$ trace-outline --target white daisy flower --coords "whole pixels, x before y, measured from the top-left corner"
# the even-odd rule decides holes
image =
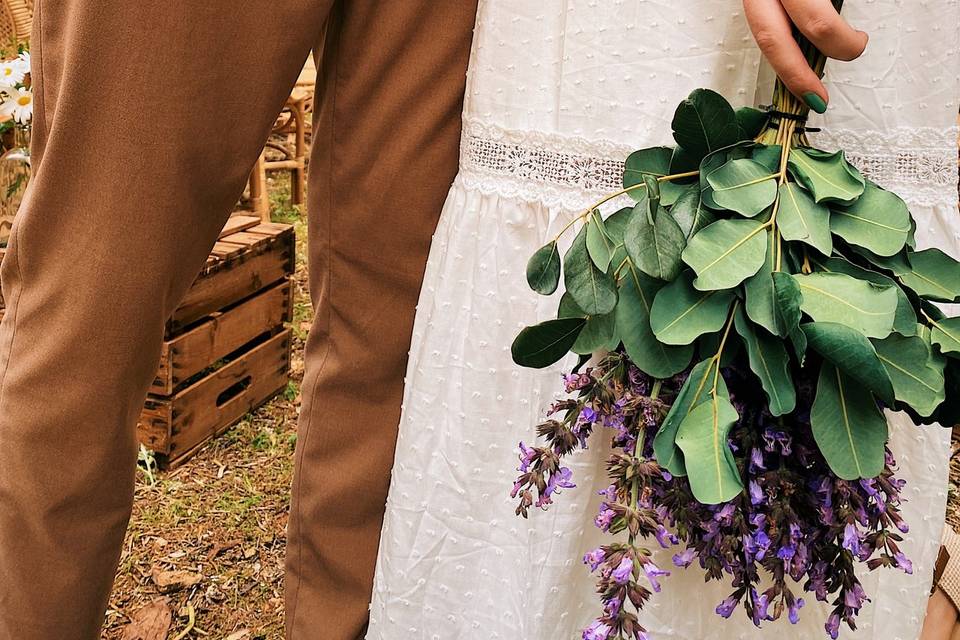
[[[17,122],[21,124],[27,124],[31,120],[33,112],[33,95],[31,91],[23,89],[13,89],[8,92],[10,96],[0,104],[0,115],[12,117]]]
[[[18,58],[27,73],[31,72],[30,69],[31,60],[29,51],[23,51]]]
[[[0,62],[0,86],[8,87],[12,87],[18,83],[22,82],[26,73],[23,62],[19,59]]]

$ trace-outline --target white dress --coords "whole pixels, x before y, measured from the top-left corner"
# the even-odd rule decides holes
[[[576,637],[599,611],[593,579],[579,559],[606,537],[592,526],[605,476],[603,433],[572,464],[578,488],[565,490],[548,512],[532,511],[528,521],[516,517],[509,492],[515,477],[517,441],[535,441],[534,428],[561,387],[561,365],[544,371],[523,370],[511,362],[510,344],[522,326],[553,317],[558,299],[540,297],[527,288],[524,275],[527,257],[589,203],[618,188],[623,158],[637,148],[671,143],[670,122],[675,106],[700,85],[718,90],[737,105],[769,102],[770,90],[758,79],[766,74],[742,14],[740,0],[481,0],[466,96],[460,175],[453,184],[435,235],[416,318],[398,446],[375,580],[368,640],[567,640]],[[857,62],[828,64],[831,104],[815,143],[822,148],[842,146],[869,177],[906,198],[919,222],[918,241],[960,255],[957,209],[958,4],[955,0],[847,0],[846,16],[872,36],[865,56]],[[914,563],[914,575],[883,569],[863,578],[872,600],[859,614],[860,632],[841,631],[841,637],[914,640],[919,633],[944,517],[950,431],[936,427],[919,428],[894,416],[893,446],[907,484],[905,516],[912,528],[905,550]],[[821,638],[826,612],[811,596],[796,627],[782,619],[757,631],[739,609],[731,620],[721,620],[713,610],[731,589],[714,583],[704,585],[700,570],[674,570],[640,617],[653,638]],[[657,563],[670,568],[669,554]]]

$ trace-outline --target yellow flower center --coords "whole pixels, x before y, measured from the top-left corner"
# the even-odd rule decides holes
[[[8,76],[12,75],[13,71],[11,68],[7,67],[3,69],[3,72],[4,76]]]
[[[17,98],[17,103],[21,106],[26,106],[30,104],[31,102],[31,97],[29,96],[21,96]]]

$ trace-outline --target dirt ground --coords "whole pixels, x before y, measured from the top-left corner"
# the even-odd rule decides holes
[[[303,371],[303,344],[311,317],[302,247],[307,234],[300,210],[289,205],[287,191],[280,186],[272,192],[273,220],[296,224],[299,254],[295,282],[293,380],[284,393],[256,412],[246,416],[237,426],[210,444],[185,465],[167,474],[153,469],[149,457],[142,454],[131,526],[126,538],[102,638],[112,640],[184,640],[188,639],[271,640],[282,637],[283,619],[282,583],[285,539],[300,384]]]

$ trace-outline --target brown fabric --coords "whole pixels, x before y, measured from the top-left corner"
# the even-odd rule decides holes
[[[960,612],[960,561],[960,536],[948,525],[944,528],[941,541],[942,545],[935,569],[934,583],[948,598]]]
[[[469,0],[438,2],[427,0],[279,0],[272,2],[45,0],[38,4],[32,43],[37,97],[34,136],[34,179],[16,223],[0,275],[8,310],[0,327],[0,640],[91,640],[97,638],[131,505],[136,447],[134,425],[158,358],[164,323],[204,261],[309,50],[316,45],[332,8],[334,16],[324,49],[309,200],[311,285],[317,312],[316,329],[309,340],[290,539],[288,591],[290,638],[352,640],[363,628],[396,431],[403,373],[416,296],[434,223],[456,169],[460,107],[475,4]]]

